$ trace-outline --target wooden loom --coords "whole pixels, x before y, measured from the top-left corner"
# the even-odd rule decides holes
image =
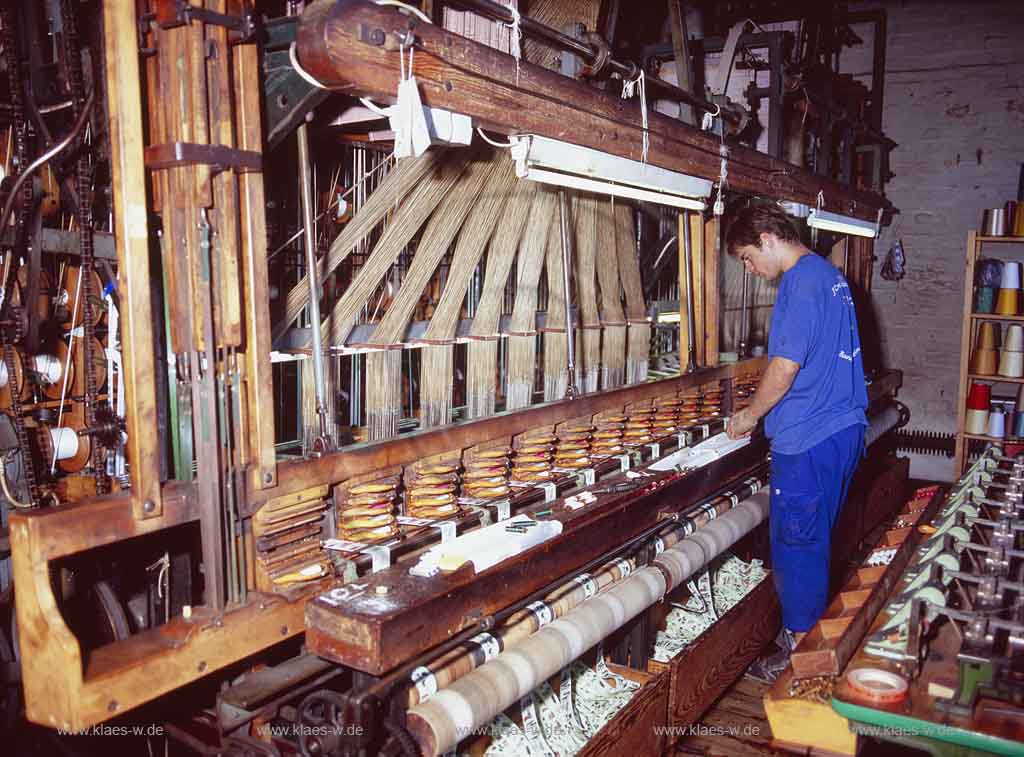
[[[390,216],[368,259],[319,324],[326,346],[369,353],[368,427],[372,442],[298,461],[276,461],[270,366],[271,337],[284,336],[309,300],[308,281],[300,281],[287,295],[284,317],[271,327],[268,304],[257,51],[252,43],[229,45],[226,28],[194,20],[154,31],[156,54],[141,72],[134,50],[138,42],[134,1],[104,2],[116,220],[129,412],[131,488],[57,509],[18,514],[10,521],[27,713],[37,723],[78,729],[104,721],[311,630],[322,652],[350,667],[381,676],[425,650],[406,646],[358,665],[355,652],[327,654],[330,641],[308,602],[342,583],[317,547],[335,511],[327,500],[359,476],[386,472],[396,479],[425,460],[455,459],[465,466],[480,449],[512,447],[541,428],[557,435],[611,416],[637,414],[702,387],[725,396],[720,413],[729,412],[734,384],[760,372],[762,361],[718,366],[719,221],[680,213],[693,230],[697,372],[655,382],[645,381],[650,327],[642,293],[630,204],[582,194],[571,203],[575,253],[570,293],[560,288],[558,214],[552,193],[513,178],[506,154],[473,148],[433,150],[400,162],[332,244],[315,274],[321,284],[386,217]],[[498,131],[547,135],[636,160],[643,140],[636,106],[523,61],[518,77],[511,57],[370,2],[320,2],[309,7],[299,26],[297,55],[311,74],[339,92],[387,98],[398,79],[398,52],[362,39],[359,28],[380,29],[387,39],[412,27],[417,39],[416,70],[425,103],[461,112]],[[195,522],[200,525],[208,586],[204,604],[183,617],[86,654],[61,615],[50,578],[52,565],[65,558]],[[627,541],[666,514],[673,516],[751,473],[764,462],[762,448],[716,468],[698,483],[667,475],[640,492],[609,498],[574,521],[557,550],[510,565],[512,590],[455,575],[494,612]],[[213,373],[199,369],[206,360],[234,377],[237,406],[225,433],[197,451],[198,474],[162,482],[156,428],[155,358],[152,314],[146,169],[164,229],[173,353],[190,356],[194,371],[185,384],[194,406],[218,414]],[[874,219],[883,198],[849,191],[749,150],[734,147],[729,178],[736,190],[810,203],[824,189],[827,207]],[[429,326],[417,345],[423,354],[421,431],[398,435],[400,381],[396,369],[415,309],[450,247],[453,257]],[[707,178],[718,177],[718,143],[701,132],[656,114],[650,125],[650,163]],[[445,603],[443,591],[416,597],[406,612],[395,615],[395,634],[407,634],[427,607],[448,615],[423,642],[435,646],[483,619],[462,603]],[[358,313],[398,255],[416,237],[419,249],[397,295],[368,336],[352,341]],[[451,424],[452,342],[468,341],[467,422]],[[567,335],[558,319],[576,306],[581,397],[565,402]],[[468,277],[485,260],[483,291],[467,335],[459,335],[459,318]],[[401,566],[437,538],[434,530],[412,527],[390,558]],[[486,503],[458,517],[460,531],[500,514]],[[510,368],[507,387],[495,380],[499,341],[505,339]],[[658,454],[708,433],[658,436]],[[208,10],[239,15],[239,0],[207,0]],[[614,475],[620,463],[611,457],[593,466],[596,476]],[[580,485],[574,474],[553,481],[560,497]],[[234,571],[219,555],[231,543],[241,544]],[[538,323],[540,281],[547,280],[547,319]],[[515,305],[503,320],[503,294],[514,277]],[[893,395],[899,379],[891,377],[873,390],[878,398]],[[314,565],[324,571],[298,583],[286,578]],[[179,93],[171,113],[157,94],[163,89]],[[349,558],[357,574],[370,571],[369,556]],[[858,269],[870,281],[870,253],[862,250]],[[509,507],[533,507],[536,489]],[[657,454],[647,445],[636,452],[645,463]],[[763,597],[754,606],[761,623],[767,606]],[[144,109],[140,81],[151,77]],[[535,382],[535,364],[553,381]],[[171,13],[174,3],[154,3],[159,13]],[[539,331],[545,360],[536,360]],[[211,44],[224,54],[206,57]]]

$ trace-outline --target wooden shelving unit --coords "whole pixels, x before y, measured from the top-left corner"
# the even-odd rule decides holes
[[[985,236],[971,230],[967,235],[964,286],[964,308],[961,346],[955,456],[957,476],[963,473],[967,457],[967,449],[969,440],[1016,442],[1024,443],[1024,439],[1018,440],[1010,438],[999,440],[985,435],[969,434],[965,432],[966,398],[971,381],[983,381],[995,384],[1024,384],[1024,378],[1012,378],[995,375],[985,376],[969,373],[969,363],[978,324],[984,321],[1005,322],[1024,322],[1024,315],[1010,316],[973,312],[975,266],[986,244],[1015,243],[1024,245],[1024,236]]]

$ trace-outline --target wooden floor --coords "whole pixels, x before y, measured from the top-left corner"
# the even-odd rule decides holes
[[[781,755],[786,754],[770,748],[771,732],[762,703],[762,698],[769,685],[744,677],[731,687],[712,707],[698,725],[693,726],[688,734],[678,741],[673,755],[705,755],[709,757],[760,757],[764,755]]]

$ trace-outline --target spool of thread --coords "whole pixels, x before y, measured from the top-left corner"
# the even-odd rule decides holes
[[[977,435],[983,435],[987,433],[988,429],[989,410],[968,409],[966,413],[965,424],[965,431],[970,434]]]
[[[1024,438],[1024,412],[1018,411],[1013,413],[1013,418],[1011,434],[1014,437],[1019,439]]]
[[[8,385],[9,377],[7,366],[5,361],[0,361],[0,388],[4,388]]]
[[[1008,262],[1004,262],[1001,277],[1000,289],[1020,289],[1021,283],[1021,265],[1019,262],[1012,261]]]
[[[983,349],[998,349],[1000,345],[1000,328],[999,324],[991,322],[983,322],[979,329],[976,348]]]
[[[1024,383],[1018,388],[1016,407],[1019,411],[1024,411]]]
[[[1009,350],[1003,350],[1000,355],[999,364],[999,375],[1014,378],[1021,378],[1024,374],[1024,352]]]
[[[1017,315],[1019,311],[1019,290],[1010,288],[1000,288],[997,294],[995,308],[996,314],[1003,315]]]
[[[1018,200],[1013,220],[1012,231],[1012,236],[1024,236],[1024,204]]]
[[[991,386],[980,382],[972,382],[969,391],[966,405],[968,409],[981,410],[989,411],[991,399]],[[1024,384],[1021,389],[1024,390]]]
[[[1024,351],[1024,326],[1017,324],[1012,324],[1007,328],[1004,342],[1002,346],[1004,350],[1015,351]]]
[[[971,373],[976,375],[983,376],[995,375],[998,363],[998,351],[994,349],[977,349],[971,357],[970,366]]]
[[[1006,201],[1004,208],[1005,212],[1005,226],[1007,235],[1014,235],[1015,226],[1018,215],[1020,211],[1021,204],[1015,200]]]
[[[978,287],[976,297],[976,307],[975,312],[982,313],[992,313],[994,312],[997,289],[993,287]]]
[[[1006,430],[1005,425],[1005,416],[1004,412],[994,411],[989,413],[988,424],[988,436],[995,438],[1004,438]]]
[[[56,460],[67,460],[77,456],[79,449],[79,438],[77,433],[73,429],[64,427],[58,428],[50,428],[49,431],[53,447],[56,453]]]
[[[1004,208],[995,208],[993,209],[985,209],[983,217],[982,234],[985,236],[1004,236],[1006,233],[1006,212]]]
[[[41,354],[33,357],[33,370],[37,376],[40,383],[46,385],[52,385],[57,383],[61,379],[62,373],[62,367],[60,361],[54,356],[47,354]]]

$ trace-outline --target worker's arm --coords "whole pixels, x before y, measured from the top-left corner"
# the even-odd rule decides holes
[[[749,435],[759,420],[771,410],[790,389],[800,368],[798,363],[783,357],[772,357],[749,406],[733,415],[727,429],[729,438],[736,439]]]

